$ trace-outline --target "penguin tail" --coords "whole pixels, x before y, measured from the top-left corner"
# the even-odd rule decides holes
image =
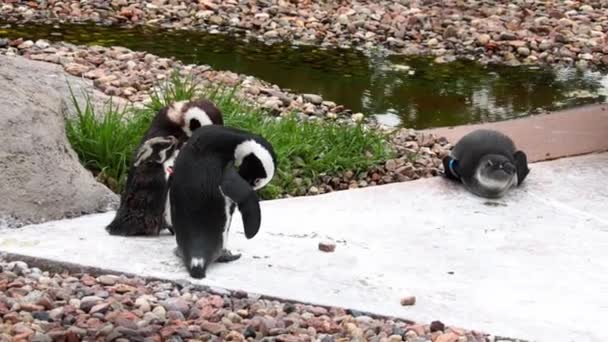
[[[123,226],[122,224],[123,218],[119,216],[121,215],[116,215],[116,216],[110,224],[105,227],[106,232],[110,234],[111,235],[115,235],[122,236],[127,235],[126,230]]]
[[[208,261],[201,257],[192,257],[190,258],[189,267],[189,273],[192,278],[199,279],[205,278],[206,274],[206,270],[208,265]]]

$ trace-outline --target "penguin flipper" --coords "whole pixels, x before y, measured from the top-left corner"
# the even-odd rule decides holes
[[[528,167],[526,154],[522,151],[516,151],[514,154],[515,165],[518,178],[518,186],[522,183],[527,176],[529,174],[530,170]]]
[[[249,239],[253,238],[259,230],[261,222],[261,213],[258,196],[249,183],[243,179],[233,167],[228,167],[224,172],[221,185],[220,184],[222,192],[236,203],[238,207],[242,217],[245,234],[248,240]]]
[[[455,175],[454,171],[458,172],[457,171],[456,169],[458,165],[456,160],[451,157],[452,156],[446,155],[442,160],[443,165],[444,169],[444,173],[445,177],[451,180],[455,181],[460,182],[460,178],[456,173]],[[451,166],[450,168],[450,164],[452,164]]]

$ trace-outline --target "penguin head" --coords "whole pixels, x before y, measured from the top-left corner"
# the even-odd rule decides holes
[[[161,164],[171,157],[178,145],[178,139],[173,136],[167,136],[163,137],[156,137],[146,140],[139,149],[135,158],[134,166],[136,167],[145,162],[149,162]]]
[[[239,144],[236,148],[234,153],[235,165],[239,170],[239,175],[244,179],[252,186],[254,190],[259,190],[268,184],[272,179],[275,172],[276,156],[272,147],[268,142],[263,139],[249,139]]]
[[[516,168],[512,161],[505,156],[496,154],[489,154],[481,158],[478,168],[477,173],[480,183],[481,183],[488,188],[500,190],[510,187],[517,176],[516,172]]]
[[[202,99],[185,101],[177,101],[168,106],[167,111],[167,116],[171,122],[180,126],[180,127],[187,137],[191,137],[193,132],[198,128],[202,126],[215,124],[219,125],[223,125],[223,117],[221,111],[210,101]]]

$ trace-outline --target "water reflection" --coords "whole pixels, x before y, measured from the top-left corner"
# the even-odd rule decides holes
[[[252,75],[296,92],[321,94],[325,99],[342,104],[356,112],[380,115],[385,122],[398,123],[407,127],[422,128],[502,120],[525,115],[538,108],[553,109],[581,104],[603,102],[608,96],[608,78],[603,74],[567,69],[556,71],[535,67],[482,66],[472,62],[458,61],[446,64],[434,64],[429,58],[383,57],[368,57],[353,49],[323,49],[312,47],[295,47],[285,44],[268,45],[258,42],[244,43],[237,38],[220,34],[186,31],[167,31],[150,28],[125,29],[90,25],[29,25],[0,30],[0,36],[22,37],[32,39],[62,40],[77,44],[118,45],[167,57],[174,56],[185,63],[208,64],[214,68]]]

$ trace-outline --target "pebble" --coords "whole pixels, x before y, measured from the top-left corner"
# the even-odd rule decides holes
[[[110,286],[116,284],[118,281],[119,277],[115,275],[103,275],[101,276],[100,276],[96,279],[100,284]]]
[[[334,252],[336,248],[336,244],[331,242],[319,242],[318,247],[319,250],[327,253]]]
[[[438,331],[444,331],[445,329],[445,325],[440,321],[432,321],[430,325],[430,332],[432,333]]]
[[[302,96],[304,99],[305,100],[312,103],[316,105],[319,105],[323,103],[323,99],[321,96],[313,94],[303,94]]]
[[[410,306],[415,305],[416,301],[416,297],[414,296],[407,296],[402,298],[401,297],[400,304],[403,306]]]
[[[184,315],[188,315],[190,309],[189,304],[186,300],[180,297],[176,298],[170,298],[166,301],[162,301],[161,304],[167,311],[177,311],[183,314]]]

